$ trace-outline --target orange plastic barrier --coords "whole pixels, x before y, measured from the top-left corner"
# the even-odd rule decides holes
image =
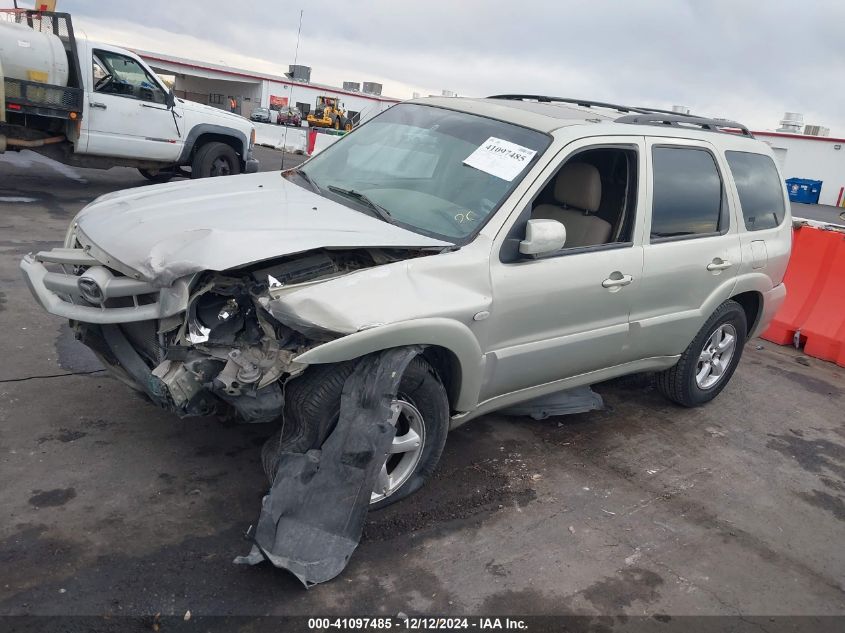
[[[793,249],[784,280],[787,288],[787,298],[768,328],[761,337],[781,345],[793,343],[796,331],[807,355],[834,362],[845,368],[845,233],[828,231],[808,226],[797,227],[793,234]]]

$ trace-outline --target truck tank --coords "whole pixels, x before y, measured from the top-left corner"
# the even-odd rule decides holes
[[[3,72],[7,78],[37,82],[60,86],[67,86],[69,73],[67,54],[59,37],[50,33],[40,32],[24,25],[0,21],[0,56]]]

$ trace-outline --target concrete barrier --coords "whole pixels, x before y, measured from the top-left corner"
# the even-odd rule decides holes
[[[793,248],[784,281],[787,287],[787,297],[771,324],[762,335],[764,339],[783,345],[793,343],[797,346],[803,345],[806,355],[830,361],[845,367],[845,232],[835,228],[815,226],[802,222],[793,231]]]
[[[306,153],[306,146],[308,129],[263,123],[255,123],[256,131],[256,144],[290,152],[301,153]]]
[[[306,154],[313,155],[321,151],[335,142],[346,133],[333,130],[327,130],[316,128],[311,128],[308,132],[307,145]]]

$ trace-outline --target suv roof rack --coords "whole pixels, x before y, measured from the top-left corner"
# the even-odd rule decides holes
[[[677,113],[654,115],[648,114],[635,114],[619,117],[615,122],[642,125],[664,125],[679,128],[691,126],[697,126],[706,131],[734,134],[738,133],[743,136],[754,139],[754,137],[750,130],[744,125],[732,120],[683,115]]]
[[[539,95],[515,94],[505,94],[501,95],[493,95],[486,98],[521,101],[537,101],[543,103],[549,103],[556,102],[565,103],[587,107],[598,107],[616,110],[623,113],[628,113],[632,112],[645,113],[650,111],[645,109],[589,100]]]
[[[746,126],[737,122],[725,119],[709,118],[654,108],[627,106],[597,101],[540,95],[514,94],[491,95],[487,98],[494,99],[529,101],[535,101],[543,103],[564,103],[587,107],[597,107],[615,110],[625,114],[614,121],[621,123],[645,125],[667,125],[675,127],[698,126],[703,130],[721,133],[737,133],[750,138],[755,138]]]

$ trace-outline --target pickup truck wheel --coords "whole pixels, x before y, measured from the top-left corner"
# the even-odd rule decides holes
[[[745,312],[737,302],[730,299],[719,306],[686,349],[675,366],[658,374],[656,384],[659,391],[670,400],[687,407],[697,406],[713,400],[729,382],[740,360],[746,339],[747,323]]]
[[[397,396],[401,409],[391,453],[381,470],[370,503],[370,509],[376,509],[394,503],[419,489],[432,474],[443,451],[449,424],[449,406],[445,389],[431,366],[421,357],[417,357],[409,364],[402,378]],[[262,464],[270,482],[274,479],[280,452],[303,451],[319,447],[332,431],[338,419],[343,384],[354,368],[354,362],[310,367],[303,376],[292,381],[286,387],[286,402],[284,433],[278,432],[267,441],[262,449]]]
[[[235,175],[240,174],[240,161],[237,154],[230,146],[220,142],[210,142],[200,147],[194,156],[191,167],[191,178],[198,178]]]
[[[151,171],[143,169],[138,169],[139,173],[148,180],[154,183],[163,183],[167,182],[173,178],[175,174],[173,171]]]

